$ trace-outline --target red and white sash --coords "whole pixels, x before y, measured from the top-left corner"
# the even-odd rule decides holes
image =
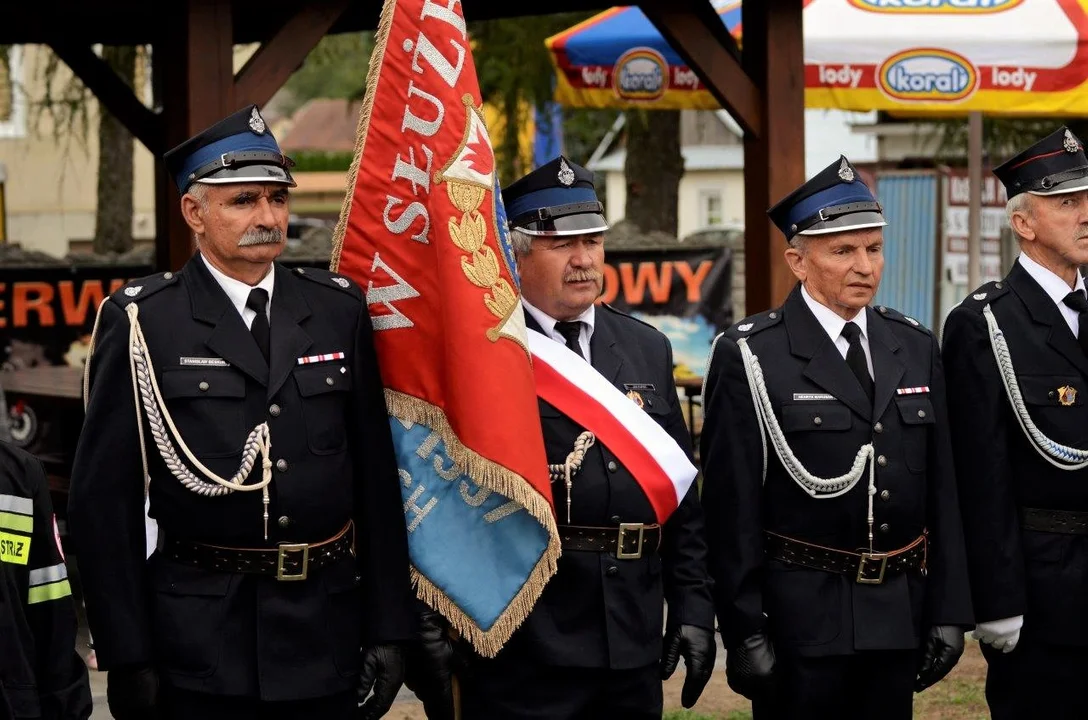
[[[579,425],[590,431],[613,453],[636,480],[652,505],[659,523],[664,523],[686,494],[697,473],[684,451],[662,427],[588,363],[561,343],[552,340],[530,327],[527,331],[536,382],[537,395]]]

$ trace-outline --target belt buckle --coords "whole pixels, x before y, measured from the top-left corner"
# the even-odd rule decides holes
[[[620,523],[617,538],[616,558],[621,560],[640,559],[642,556],[645,527],[643,523]],[[638,530],[637,550],[629,553],[624,551],[624,541],[626,533]]]
[[[309,544],[296,544],[280,543],[278,547],[276,581],[295,581],[306,580],[308,575],[308,562]],[[301,564],[302,568],[301,573],[284,573],[285,560],[288,553],[294,553],[301,552],[302,556]]]
[[[889,553],[862,552],[857,571],[856,582],[860,584],[870,584],[877,585],[882,584],[884,577]],[[870,562],[876,562],[879,561],[879,572],[875,578],[866,576],[866,571]]]

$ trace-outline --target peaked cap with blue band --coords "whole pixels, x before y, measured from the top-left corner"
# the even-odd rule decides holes
[[[796,235],[820,235],[887,225],[881,206],[845,155],[839,158],[767,211],[768,215],[789,241]]]
[[[283,153],[256,106],[251,105],[236,112],[165,153],[163,162],[183,195],[194,182],[212,184],[269,182],[285,184],[294,187],[295,183],[289,170],[295,163]]]
[[[1083,144],[1065,125],[994,169],[994,173],[1005,187],[1008,199],[1025,192],[1037,195],[1056,195],[1088,189],[1088,163]]]
[[[560,155],[513,183],[502,191],[503,204],[509,221],[509,227],[534,236],[560,236],[601,233],[609,228],[593,184],[593,173]]]

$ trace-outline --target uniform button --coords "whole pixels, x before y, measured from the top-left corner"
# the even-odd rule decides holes
[[[877,457],[877,464],[883,467],[887,466],[887,460],[885,456],[881,455]]]
[[[611,576],[615,576],[618,572],[618,568],[615,566],[609,566],[606,570],[606,575]]]
[[[281,412],[281,407],[277,404],[272,404],[269,409],[269,413],[274,417],[278,417]]]
[[[818,426],[822,425],[822,418],[818,416],[817,416],[813,418],[813,423]]]
[[[618,466],[616,462],[614,461],[609,461],[607,467],[609,471],[614,473],[618,470]]]
[[[290,525],[291,521],[287,515],[279,517],[278,522],[279,527],[286,528]]]
[[[878,306],[878,311],[883,314],[884,314],[888,311],[887,310],[886,306]]]
[[[917,414],[919,418],[925,418],[927,413],[923,410],[918,410]]]
[[[890,531],[890,527],[888,523],[884,523],[880,525],[880,532],[884,533],[888,533]]]
[[[201,381],[198,386],[201,391],[205,391],[209,390],[210,386],[208,382],[206,381]]]
[[[768,314],[768,318],[771,319],[775,319],[777,318],[777,314],[776,312],[772,312]]]
[[[288,469],[288,464],[286,460],[282,458],[276,461],[276,467],[278,471],[284,472]]]
[[[998,289],[1002,289],[1003,285],[999,282],[995,284],[995,288]]]
[[[1052,390],[1048,392],[1048,397],[1050,398],[1054,398],[1055,396],[1055,392]]]
[[[618,525],[621,523],[621,519],[619,515],[613,515],[610,519],[612,524]]]
[[[167,280],[171,279],[173,277],[173,273],[168,271],[164,273],[163,278]]]
[[[885,489],[880,494],[880,498],[884,501],[888,501],[890,498],[890,493],[889,491]]]
[[[873,430],[874,430],[875,433],[879,434],[883,432],[883,426],[881,422],[877,422],[874,426]]]
[[[334,379],[330,376],[331,377],[326,377],[326,381],[325,379],[327,385],[332,386],[334,383]]]

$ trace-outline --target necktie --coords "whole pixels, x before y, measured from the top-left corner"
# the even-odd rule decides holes
[[[861,333],[860,327],[853,322],[846,322],[841,334],[848,340],[849,348],[846,357],[846,362],[858,380],[870,401],[874,399],[874,384],[869,372],[863,348],[860,341]]]
[[[1079,327],[1078,340],[1084,352],[1088,355],[1088,316],[1088,299],[1083,291],[1079,290],[1075,290],[1066,295],[1063,301],[1067,306],[1077,311],[1079,318]]]
[[[252,288],[246,302],[246,308],[253,310],[256,314],[250,329],[252,335],[267,362],[270,356],[270,330],[266,310],[268,299],[268,294],[266,290],[259,288]]]
[[[564,321],[556,323],[555,328],[565,338],[567,347],[584,359],[584,355],[579,342],[582,322],[578,321]]]

